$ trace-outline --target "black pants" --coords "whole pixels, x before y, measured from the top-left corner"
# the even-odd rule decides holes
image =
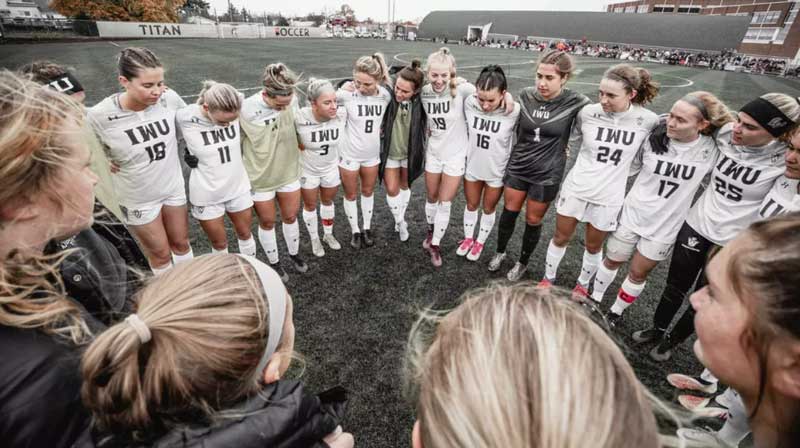
[[[685,222],[682,226],[677,237],[671,258],[666,285],[653,318],[654,328],[667,329],[684,302],[695,289],[699,289],[706,285],[705,268],[709,252],[714,248],[718,246],[701,235]],[[671,346],[676,346],[688,338],[694,331],[694,309],[689,306],[674,327],[670,335]]]

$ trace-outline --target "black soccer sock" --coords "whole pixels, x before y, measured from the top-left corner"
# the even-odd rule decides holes
[[[520,212],[518,211],[511,211],[505,208],[504,208],[500,218],[498,233],[497,253],[505,253],[508,242],[513,234],[517,218]]]
[[[534,251],[540,238],[541,232],[541,225],[534,225],[526,224],[522,242],[522,247],[519,262],[527,266],[530,256]]]

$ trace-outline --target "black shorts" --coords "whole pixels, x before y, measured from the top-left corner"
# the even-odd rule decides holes
[[[517,190],[526,192],[528,199],[540,202],[547,203],[554,201],[560,189],[560,184],[550,185],[545,185],[537,183],[532,183],[514,176],[506,174],[504,178],[504,186]]]

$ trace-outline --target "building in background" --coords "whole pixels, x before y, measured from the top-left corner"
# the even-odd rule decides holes
[[[785,58],[800,61],[800,25],[796,20],[800,5],[799,1],[739,0],[641,0],[608,4],[607,12],[616,13],[709,15],[747,16],[751,19],[746,34],[737,49],[741,53]]]

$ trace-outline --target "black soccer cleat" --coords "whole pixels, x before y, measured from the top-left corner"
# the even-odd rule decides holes
[[[308,271],[308,267],[307,263],[300,258],[299,255],[290,255],[290,258],[293,264],[295,270],[300,273],[304,273]]]
[[[375,244],[372,233],[370,229],[365,229],[361,236],[362,240],[362,243],[363,247],[371,247]]]
[[[360,249],[362,244],[362,242],[361,233],[357,232],[352,234],[350,244],[354,249]]]
[[[289,277],[287,273],[282,267],[278,261],[277,263],[271,264],[270,265],[271,268],[277,272],[283,283],[287,283],[289,281]]]
[[[658,341],[662,339],[665,335],[665,331],[661,329],[655,328],[648,328],[648,329],[636,331],[632,335],[633,340],[638,343],[645,343],[649,342]]]

